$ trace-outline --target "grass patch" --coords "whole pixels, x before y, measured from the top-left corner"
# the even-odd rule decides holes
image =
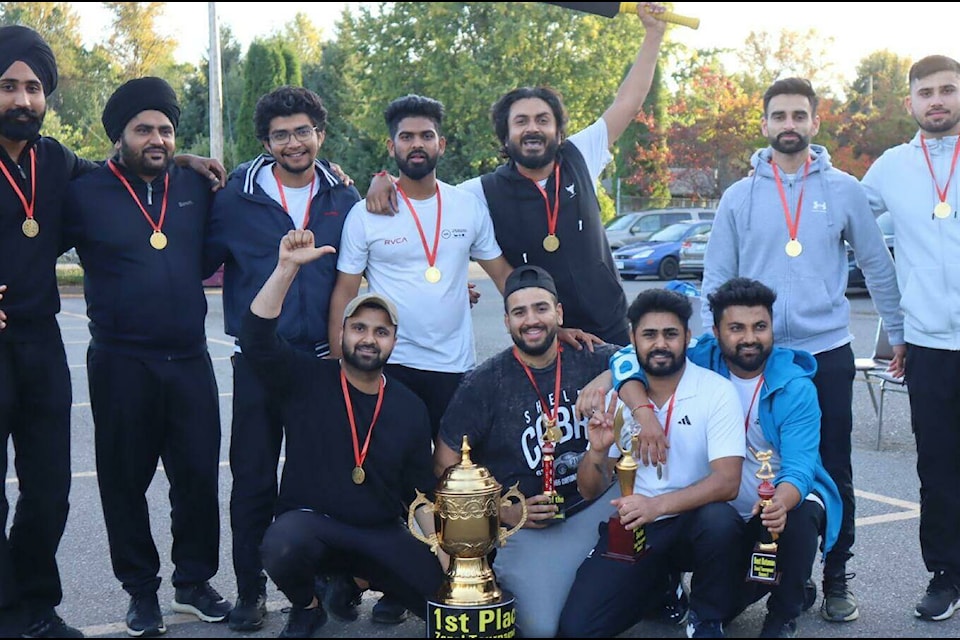
[[[58,264],[56,269],[57,275],[57,282],[58,286],[83,286],[83,269],[79,265],[67,264]]]

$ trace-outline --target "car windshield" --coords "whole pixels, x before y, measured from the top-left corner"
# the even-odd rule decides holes
[[[674,224],[658,231],[649,237],[649,241],[654,242],[668,242],[681,240],[686,232],[690,229],[690,225],[680,223],[678,224]]]
[[[626,214],[609,220],[605,228],[608,230],[619,231],[627,229],[632,225],[636,217],[635,215]]]

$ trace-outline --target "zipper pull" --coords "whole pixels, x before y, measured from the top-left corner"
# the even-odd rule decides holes
[[[153,190],[152,183],[147,182],[147,202],[148,206],[153,204],[152,200]]]

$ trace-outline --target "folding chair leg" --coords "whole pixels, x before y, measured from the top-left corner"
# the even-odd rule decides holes
[[[882,418],[883,414],[884,398],[886,387],[886,381],[882,380],[880,383],[879,396],[879,402],[877,416],[877,434],[876,449],[878,452],[881,448],[882,430]]]
[[[875,413],[876,415],[879,412],[877,399],[874,390],[874,385],[869,377],[865,371],[864,376],[869,394]]]

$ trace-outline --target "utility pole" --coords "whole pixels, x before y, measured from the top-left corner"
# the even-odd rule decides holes
[[[219,27],[217,19],[215,2],[208,2],[209,26],[209,67],[208,72],[209,90],[209,116],[210,156],[223,162],[224,158],[223,144],[222,93],[221,66]]]

